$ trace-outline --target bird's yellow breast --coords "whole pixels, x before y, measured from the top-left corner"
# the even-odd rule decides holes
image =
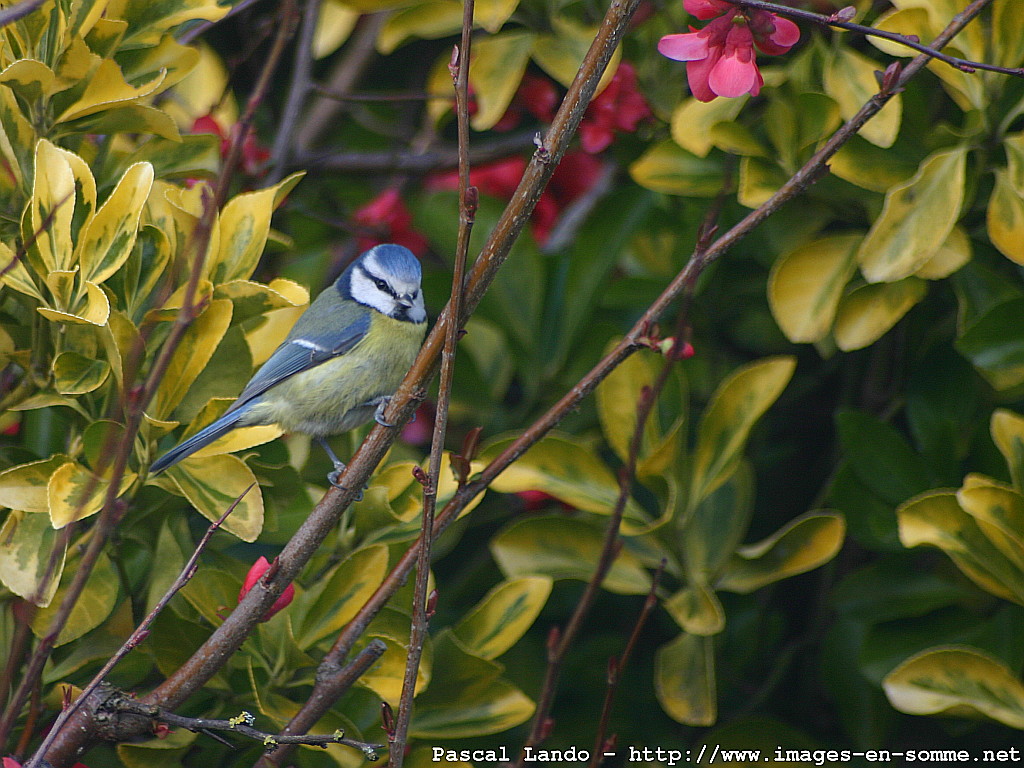
[[[366,335],[348,352],[313,368],[290,377],[270,389],[251,408],[247,423],[277,423],[287,431],[316,435],[336,434],[350,430],[371,418],[375,409],[374,400],[394,393],[419,351],[426,329],[426,323],[414,323],[396,320],[377,312],[372,312],[370,327]]]

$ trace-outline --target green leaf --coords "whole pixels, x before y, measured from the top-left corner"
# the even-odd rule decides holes
[[[733,555],[748,530],[753,509],[754,487],[753,471],[748,463],[740,461],[731,475],[693,507],[682,521],[679,536],[679,550],[687,578],[690,582],[698,584],[714,584],[721,570]]]
[[[388,559],[388,548],[383,545],[374,545],[356,551],[339,564],[329,575],[318,580],[313,587],[295,599],[291,607],[294,629],[295,641],[300,649],[307,650],[321,640],[333,637],[347,624],[381,583],[387,573]]]
[[[990,432],[994,442],[1003,456],[1009,469],[1014,487],[1019,491],[1024,490],[1024,417],[1005,409],[996,409],[992,414],[990,422]]]
[[[54,360],[52,366],[54,378],[54,388],[61,394],[78,395],[94,391],[105,382],[111,370],[109,365],[104,361],[87,358],[73,351],[66,351],[59,354]]]
[[[60,546],[57,532],[52,527],[47,515],[16,511],[9,512],[0,529],[0,582],[12,592],[38,606],[48,606],[52,600],[64,569],[66,553],[66,545],[57,553],[54,548]]]
[[[657,192],[693,197],[712,197],[721,192],[723,184],[723,170],[718,159],[701,157],[681,147],[673,141],[666,140],[650,148],[629,167],[630,176],[638,185]]]
[[[717,389],[701,422],[695,451],[691,489],[691,505],[696,504],[730,476],[739,460],[750,431],[756,422],[780,395],[792,376],[797,362],[793,357],[781,356],[766,359],[743,366],[731,374]]]
[[[588,444],[567,435],[550,434],[532,447],[498,476],[490,486],[492,490],[505,493],[515,493],[528,490],[541,490],[580,510],[606,515],[613,511],[619,495],[619,485],[613,473]],[[636,502],[631,499],[627,502],[623,525],[632,530],[647,523],[645,514]],[[484,463],[497,456],[514,438],[508,438],[490,444],[481,452],[480,461]]]
[[[124,48],[146,47],[157,44],[165,33],[186,22],[194,20],[217,21],[229,12],[230,8],[226,6],[219,6],[215,0],[128,0],[124,4],[121,16],[129,25],[129,32],[124,41]]]
[[[957,500],[964,511],[971,515],[984,533],[1016,569],[1024,573],[1024,503],[1024,498],[1017,491],[973,473],[965,478],[964,485],[957,493]]]
[[[930,488],[932,481],[929,465],[908,444],[902,435],[889,425],[866,413],[851,411],[842,411],[835,418],[844,451],[859,480],[866,486],[891,505],[896,505]]]
[[[61,454],[56,454],[48,458],[19,465],[0,472],[0,507],[37,514],[46,514],[49,509],[47,489],[50,478],[56,470],[68,461],[68,456]]]
[[[828,334],[836,314],[843,291],[855,268],[855,253],[861,239],[859,235],[837,235],[819,239],[802,246],[780,257],[773,266],[768,285],[768,296],[773,315],[780,328],[789,340],[795,343],[820,341]]]
[[[986,311],[974,322],[967,326],[955,343],[956,349],[965,356],[996,390],[1007,390],[1024,382],[1024,337],[1020,332],[1020,319],[1024,310],[1024,298],[1018,297],[994,306]]]
[[[716,690],[713,639],[684,633],[660,647],[655,656],[655,692],[663,710],[676,721],[690,726],[711,726],[717,718]]]
[[[891,704],[902,712],[918,715],[982,715],[1016,729],[1024,729],[1024,686],[1006,664],[974,648],[963,646],[932,648],[910,658],[886,676],[883,688]]]
[[[490,545],[493,556],[507,578],[541,574],[556,579],[570,578],[587,581],[592,575],[603,547],[604,531],[602,526],[579,519],[552,516],[530,518],[513,523],[491,540]],[[618,594],[646,594],[650,587],[650,578],[639,559],[625,548],[616,559],[604,580],[603,588]]]
[[[834,334],[837,346],[844,351],[851,351],[868,346],[883,336],[916,304],[922,300],[927,290],[927,282],[915,277],[909,277],[897,282],[860,286],[842,298],[835,321]]]
[[[114,190],[96,213],[87,223],[76,247],[76,259],[81,266],[83,278],[97,284],[104,282],[116,272],[127,260],[135,243],[141,213],[151,190],[154,176],[153,167],[148,163],[135,163],[124,173]]]
[[[496,586],[451,629],[453,633],[467,651],[483,659],[491,660],[500,656],[513,646],[530,627],[545,604],[552,589],[552,579],[545,576],[528,576],[520,578],[507,580]]]
[[[725,614],[724,609],[714,591],[703,584],[697,583],[676,592],[663,603],[664,607],[680,627],[686,632],[692,635],[709,636],[720,633],[725,627]]]
[[[112,612],[116,604],[119,591],[119,579],[110,558],[101,552],[86,584],[54,643],[58,647],[77,639],[99,626]],[[36,637],[41,638],[50,630],[50,626],[60,607],[63,597],[68,586],[65,582],[77,572],[74,558],[65,571],[61,586],[48,606],[40,608],[32,617],[31,628]]]
[[[737,98],[722,98],[703,103],[692,97],[682,100],[672,113],[671,124],[672,138],[679,146],[698,157],[706,157],[715,144],[711,129],[720,124],[732,122],[737,116],[749,97],[745,94]]]
[[[980,587],[997,596],[1024,605],[1024,573],[1009,560],[975,520],[962,509],[954,492],[940,490],[927,492],[908,501],[897,509],[900,539],[907,548],[926,544],[937,547],[946,553],[959,569]]]
[[[721,589],[747,594],[769,584],[816,568],[831,560],[841,548],[845,533],[845,521],[841,514],[830,512],[812,512],[793,520],[778,531],[760,542],[742,547],[723,572],[716,586]]]
[[[892,187],[886,194],[883,210],[862,242],[858,256],[864,277],[871,283],[894,282],[911,275],[932,257],[946,239],[959,217],[964,194],[966,150],[963,146],[934,153],[923,161],[914,177],[902,184]]]
[[[859,187],[874,192],[884,193],[891,187],[905,182],[913,176],[917,169],[917,162],[903,152],[884,149],[858,136],[853,136],[850,141],[843,145],[829,161],[829,167],[833,175]]]
[[[562,16],[552,16],[550,22],[553,33],[538,35],[533,46],[532,57],[545,72],[562,85],[567,88],[571,85],[598,31],[597,27],[582,26]],[[595,94],[599,94],[614,75],[621,57],[621,50],[616,48],[598,84]]]
[[[534,704],[518,687],[500,676],[503,667],[495,662],[475,656],[462,647],[448,629],[440,633],[435,642],[434,677],[426,690],[418,696],[410,727],[410,734],[416,738],[429,740],[474,737],[505,731],[524,722],[534,713]]]
[[[169,363],[167,372],[162,379],[149,414],[159,419],[166,419],[173,411],[200,373],[205,368],[228,328],[232,313],[232,302],[226,299],[217,299],[209,302],[208,306],[191,324],[185,332]]]
[[[987,231],[992,244],[1006,257],[1018,264],[1024,264],[1024,194],[1012,185],[1007,172],[1001,169],[995,169],[995,185],[986,207],[986,217]]]
[[[535,33],[524,31],[512,31],[484,37],[474,41],[469,77],[471,86],[477,97],[478,108],[471,120],[472,127],[478,131],[490,129],[502,117],[511,101],[523,77],[536,37]]]
[[[1019,6],[1012,0],[993,0],[991,50],[996,54],[995,63],[1001,66],[1011,68],[1019,67],[1024,61],[1024,17],[1020,12]]]
[[[879,64],[847,46],[835,46],[826,64],[824,72],[825,92],[839,104],[840,114],[844,120],[849,120],[880,90],[874,72],[884,69],[884,65]],[[902,97],[898,94],[886,102],[881,111],[865,124],[859,131],[859,135],[876,146],[887,148],[892,146],[899,132],[902,116]]]
[[[109,490],[109,480],[97,476],[77,462],[70,461],[58,468],[51,477],[47,487],[50,520],[54,528],[61,528],[70,523],[95,514],[103,507]],[[132,485],[136,478],[136,473],[126,469],[116,496],[122,496]]]
[[[241,500],[221,527],[244,541],[254,541],[262,530],[264,519],[263,498],[252,470],[238,457],[231,455],[219,455],[200,458],[190,457],[168,469],[167,475],[194,507],[210,521],[215,521],[241,496]]]
[[[377,48],[380,53],[386,55],[391,53],[410,37],[422,39],[435,39],[453,34],[461,28],[463,11],[462,4],[451,0],[439,0],[435,2],[423,2],[396,11],[390,15],[378,35]]]
[[[737,198],[741,205],[751,208],[755,208],[765,203],[785,182],[788,176],[776,163],[762,158],[750,156],[743,156],[740,161],[739,176],[739,185],[737,191]]]

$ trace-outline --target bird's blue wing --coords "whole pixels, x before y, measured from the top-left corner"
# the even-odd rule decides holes
[[[349,351],[367,334],[370,326],[370,314],[361,315],[343,329],[317,334],[293,332],[276,350],[254,375],[228,410],[232,412],[287,378],[303,371],[308,370]]]

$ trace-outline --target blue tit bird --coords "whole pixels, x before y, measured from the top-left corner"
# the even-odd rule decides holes
[[[335,466],[327,478],[335,487],[345,466],[326,443],[326,436],[347,432],[374,417],[381,424],[385,407],[417,355],[426,331],[426,314],[421,288],[421,265],[415,256],[404,246],[383,243],[365,252],[310,304],[285,339],[245,386],[238,398],[221,417],[159,458],[151,467],[153,475],[169,467],[238,427],[276,424],[288,432],[308,433],[324,447]]]

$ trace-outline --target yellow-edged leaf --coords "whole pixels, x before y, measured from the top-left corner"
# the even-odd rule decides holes
[[[705,157],[716,144],[712,135],[713,128],[720,123],[729,123],[734,120],[748,99],[747,94],[737,98],[729,98],[715,99],[709,102],[702,102],[692,97],[683,100],[673,112],[671,120],[671,134],[673,139],[679,146],[698,157]]]
[[[338,49],[347,39],[360,15],[357,11],[340,0],[324,0],[320,5],[319,12],[312,40],[312,54],[315,59],[319,60],[329,55]]]
[[[686,632],[693,635],[708,636],[720,633],[725,627],[725,611],[714,591],[704,584],[694,583],[670,596],[663,604],[665,608],[680,627]]]
[[[74,604],[71,612],[54,642],[54,646],[61,646],[79,638],[102,624],[112,613],[117,603],[119,592],[119,578],[111,560],[104,552],[98,558],[82,592]],[[61,597],[69,584],[62,583],[53,601],[46,607],[36,611],[31,620],[32,632],[41,639],[49,632],[53,621],[61,607]],[[76,569],[72,560],[62,582],[66,582]]]
[[[33,192],[30,203],[32,232],[37,235],[29,250],[29,254],[37,254],[47,272],[69,270],[73,263],[72,256],[74,247],[71,236],[72,221],[75,209],[75,179],[66,155],[46,139],[42,139],[36,144]]]
[[[639,185],[656,192],[694,197],[712,197],[722,191],[722,166],[715,158],[701,157],[681,147],[673,141],[664,141],[651,147],[629,167],[630,176]]]
[[[389,16],[378,36],[377,48],[380,53],[386,55],[391,53],[409,38],[432,39],[448,36],[461,28],[462,14],[462,4],[453,0],[438,0],[431,2],[419,3],[396,11]]]
[[[65,122],[92,115],[116,105],[134,102],[157,91],[167,74],[160,72],[147,81],[137,86],[133,86],[126,81],[118,64],[112,59],[104,59],[98,66],[81,97],[62,112],[55,122]]]
[[[231,455],[220,455],[201,458],[189,457],[167,470],[167,475],[175,484],[185,498],[208,520],[215,521],[241,496],[241,500],[221,527],[244,541],[254,541],[262,530],[264,519],[264,507],[262,495],[252,470],[239,458]]]
[[[97,476],[77,462],[69,461],[57,469],[50,477],[47,490],[50,520],[53,527],[59,529],[70,523],[95,514],[102,508],[109,490],[110,482]],[[134,482],[136,477],[134,472],[126,469],[116,496],[122,496]]]
[[[495,659],[510,649],[532,625],[549,597],[553,583],[551,578],[546,576],[528,576],[503,582],[494,588],[451,629],[453,633],[468,651],[484,659]]]
[[[998,168],[995,173],[995,184],[986,209],[986,220],[988,235],[993,245],[1005,256],[1016,263],[1024,265],[1024,194],[1013,186],[1006,171]]]
[[[848,120],[856,114],[871,97],[878,93],[879,86],[874,73],[885,68],[848,46],[834,47],[824,71],[825,92],[837,102],[843,119]],[[876,146],[887,148],[892,146],[899,131],[902,115],[902,97],[898,94],[887,101],[881,110],[859,130],[859,135]]]
[[[56,310],[45,307],[38,307],[37,311],[45,317],[56,322],[78,325],[104,326],[108,321],[110,313],[110,304],[106,294],[98,285],[90,282],[84,282],[85,290],[71,311]]]
[[[916,271],[915,275],[921,278],[931,280],[943,279],[960,269],[972,258],[972,250],[969,237],[964,229],[957,224],[935,254]]]
[[[55,552],[61,540],[51,525],[47,515],[18,511],[9,512],[0,529],[0,582],[13,593],[38,606],[49,605],[57,589],[64,567],[66,552],[66,546]]]
[[[54,388],[61,394],[78,395],[93,391],[103,384],[110,373],[110,367],[106,362],[86,357],[74,351],[69,350],[59,354],[53,361],[52,368],[54,376]]]
[[[886,676],[882,684],[890,703],[899,711],[917,715],[982,715],[1019,730],[1024,729],[1024,688],[1017,676],[1006,664],[977,649],[964,646],[930,648],[906,660]]]
[[[803,245],[780,257],[773,266],[768,285],[768,296],[773,315],[780,328],[790,341],[796,343],[821,341],[830,331],[845,287],[856,267],[855,254],[861,239],[861,235],[851,234],[825,237]]]
[[[48,458],[15,466],[0,472],[0,507],[37,514],[44,514],[48,512],[49,506],[47,488],[50,478],[56,470],[68,461],[68,456],[61,454],[56,454]]]
[[[858,256],[862,272],[869,283],[893,282],[910,275],[928,261],[944,242],[958,219],[964,191],[966,151],[963,146],[934,153],[922,162],[917,173],[908,181],[890,188],[886,195],[883,209],[861,244]]]
[[[504,114],[522,79],[536,37],[534,33],[526,31],[511,31],[485,37],[474,42],[469,78],[477,97],[478,108],[471,120],[472,126],[477,131],[490,129]]]
[[[663,710],[676,721],[691,726],[712,726],[717,718],[716,688],[713,640],[707,637],[682,633],[674,640],[660,647],[656,653],[654,679],[656,696]]]
[[[154,175],[153,166],[145,161],[133,165],[124,173],[114,190],[85,227],[76,248],[77,258],[84,278],[97,284],[103,283],[119,269],[129,257],[135,244],[142,210],[151,191]]]
[[[990,432],[994,442],[1003,456],[1009,469],[1014,486],[1017,490],[1024,490],[1024,417],[1005,409],[996,409],[991,416],[990,425]]]
[[[834,334],[837,345],[842,351],[850,351],[868,346],[886,333],[916,304],[923,298],[927,290],[926,282],[915,276],[896,282],[861,286],[845,296],[840,303],[835,322]]]

